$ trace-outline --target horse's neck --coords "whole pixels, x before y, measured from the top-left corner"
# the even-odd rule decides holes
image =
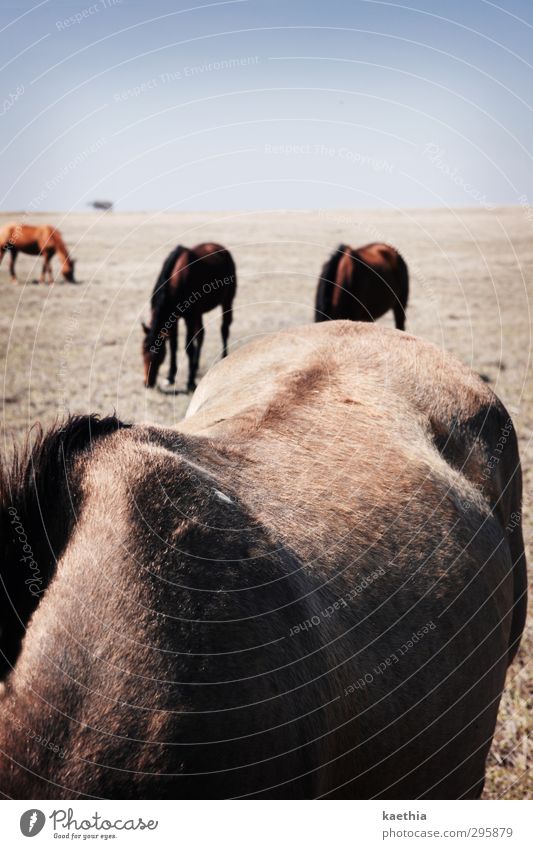
[[[172,317],[174,312],[177,311],[177,298],[174,292],[170,288],[170,282],[167,280],[164,293],[157,305],[152,308],[151,325],[153,335],[156,337],[163,328],[166,322]]]
[[[56,231],[54,238],[54,245],[59,258],[63,264],[67,263],[71,264],[71,259],[68,251],[60,235]]]

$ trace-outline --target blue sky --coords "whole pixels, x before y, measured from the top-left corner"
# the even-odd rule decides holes
[[[144,210],[480,206],[533,202],[533,6],[521,0],[500,3],[415,0],[410,3],[333,0],[319,3],[266,0],[209,3],[125,0],[48,0],[31,2],[2,3],[2,97],[0,119],[3,174],[0,207],[5,210],[78,210],[94,198],[112,199],[121,210]]]

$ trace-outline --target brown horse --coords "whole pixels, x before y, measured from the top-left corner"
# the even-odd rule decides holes
[[[0,229],[0,264],[5,253],[10,252],[10,272],[13,284],[17,282],[15,271],[15,264],[18,253],[20,252],[32,255],[40,255],[44,257],[41,275],[39,282],[45,283],[47,275],[50,286],[54,283],[51,265],[51,261],[56,252],[61,263],[61,270],[66,281],[75,283],[74,274],[75,261],[71,259],[68,251],[58,230],[48,225],[34,226],[24,224],[10,223]]]
[[[355,321],[374,321],[392,308],[394,314],[396,327],[403,331],[405,327],[405,313],[408,297],[408,271],[405,261],[396,249],[384,243],[373,243],[357,249],[341,244],[322,268],[316,294],[315,322],[333,319],[347,319]]]
[[[154,288],[151,300],[151,322],[149,327],[143,323],[144,336],[142,348],[145,386],[151,388],[155,386],[159,368],[164,359],[166,342],[170,343],[170,363],[167,381],[169,385],[174,385],[177,368],[177,331],[179,318],[184,318],[187,330],[186,347],[189,363],[188,391],[195,390],[195,382],[204,335],[202,315],[218,306],[222,306],[222,323],[223,357],[227,356],[227,345],[232,317],[232,304],[236,290],[236,273],[234,261],[229,251],[222,246],[214,243],[203,243],[189,249],[179,245],[171,252],[165,261]]]
[[[521,474],[514,428],[502,404],[477,376],[437,348],[398,331],[367,324],[334,322],[288,330],[251,343],[216,365],[198,387],[186,419],[177,429],[122,425],[115,419],[78,418],[44,436],[4,474],[1,511],[0,616],[5,688],[0,698],[0,790],[8,797],[214,798],[250,796],[258,798],[478,798],[507,669],[518,646],[525,618],[526,571],[520,522]]]

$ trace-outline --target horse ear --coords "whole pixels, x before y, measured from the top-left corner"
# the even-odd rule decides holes
[[[150,328],[142,321],[141,322],[142,328],[146,336],[150,332]]]

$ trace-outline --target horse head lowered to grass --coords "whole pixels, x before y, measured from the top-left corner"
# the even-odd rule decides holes
[[[477,376],[446,353],[407,334],[368,324],[333,322],[286,330],[248,344],[214,367],[198,387],[185,420],[176,429],[122,425],[116,419],[76,418],[43,436],[2,475],[0,616],[4,687],[0,700],[0,791],[13,798],[222,798],[478,798],[507,669],[518,647],[525,617],[526,588],[524,551],[520,524],[521,474],[514,428],[501,402]]]
[[[186,347],[189,363],[188,391],[194,390],[204,336],[203,314],[220,305],[222,309],[222,323],[223,357],[227,356],[227,346],[232,318],[232,305],[236,290],[236,270],[232,256],[223,246],[213,243],[203,243],[189,249],[179,245],[167,256],[153,290],[151,301],[151,316],[150,325],[143,324],[144,336],[142,346],[145,387],[151,388],[155,387],[159,369],[164,359],[168,340],[170,349],[170,361],[167,384],[174,385],[177,369],[178,320],[183,317],[187,328]]]
[[[68,282],[75,283],[74,273],[75,263],[68,250],[59,231],[55,228],[48,225],[33,226],[28,224],[10,223],[3,226],[0,230],[0,264],[5,253],[10,253],[10,273],[12,282],[16,283],[15,264],[19,252],[35,256],[39,255],[43,257],[43,263],[41,275],[39,282],[53,284],[53,274],[51,266],[51,259],[57,254],[61,265],[61,269],[64,279]]]

